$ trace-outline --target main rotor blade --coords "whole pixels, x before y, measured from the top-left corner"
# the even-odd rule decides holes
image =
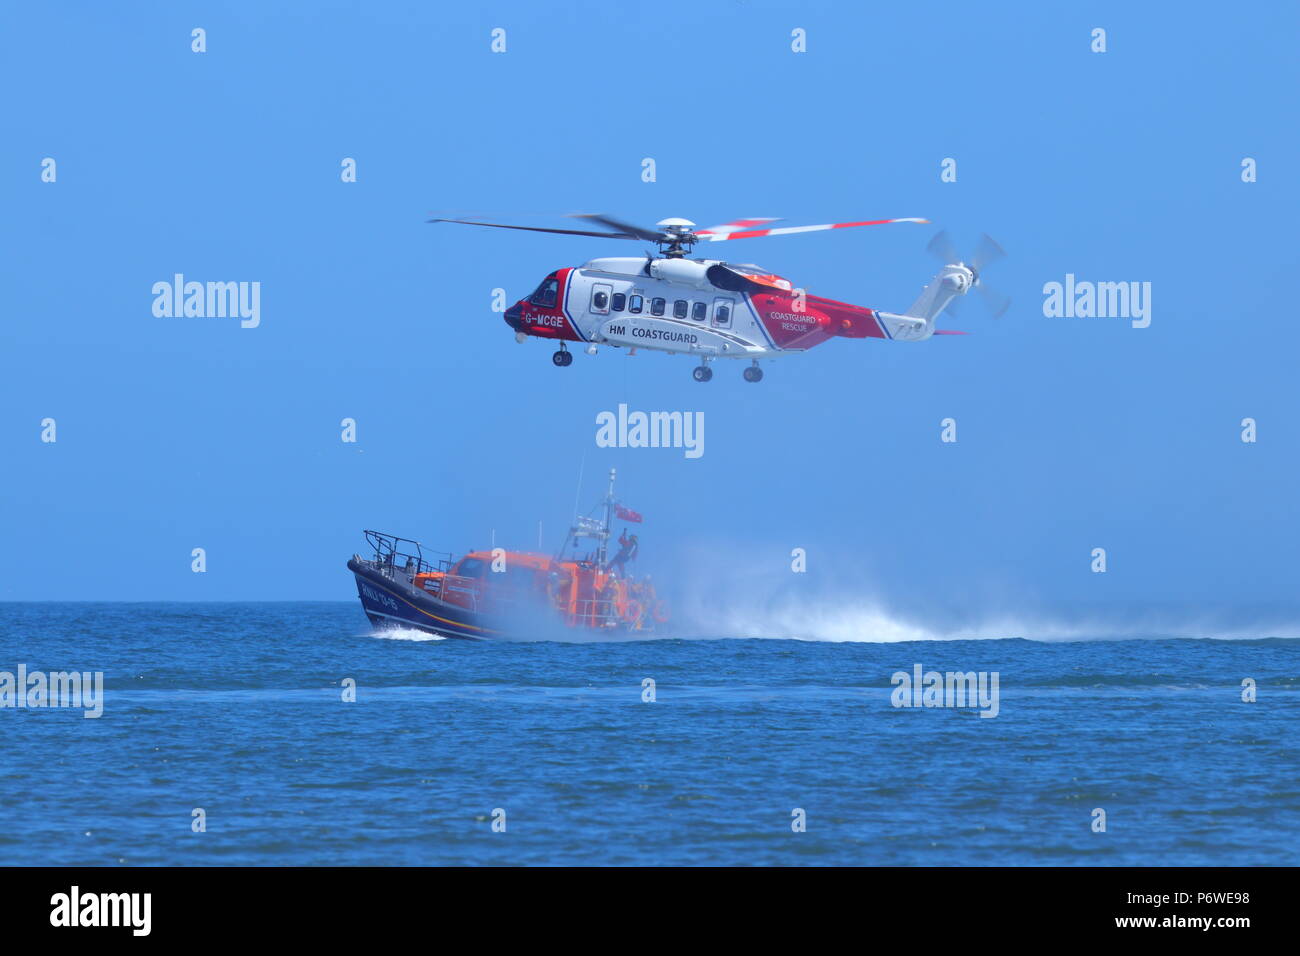
[[[898,218],[877,220],[825,224],[806,226],[773,228],[716,233],[705,230],[697,232],[695,236],[704,241],[718,241],[769,236],[798,234],[819,231],[873,225],[899,223],[927,223],[929,220],[918,218]]]
[[[472,220],[435,218],[426,221],[430,223],[444,222],[528,231],[594,237],[625,239],[638,239],[643,237],[620,232],[614,233],[550,228],[503,224]]]
[[[971,261],[971,265],[977,272],[982,270],[990,264],[1006,256],[1005,250],[986,233],[981,235],[979,243]]]
[[[636,238],[648,241],[659,241],[662,237],[662,232],[650,230],[600,214],[573,214],[571,218],[583,219],[599,223],[627,234],[629,238]]]
[[[713,234],[732,233],[749,229],[769,223],[782,221],[778,218],[759,218],[738,219],[722,224],[713,226],[697,231],[697,235],[702,234]]]

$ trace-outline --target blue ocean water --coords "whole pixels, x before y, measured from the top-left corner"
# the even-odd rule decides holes
[[[879,643],[756,639],[484,643],[375,635],[354,603],[175,604],[0,604],[0,669],[104,671],[105,709],[97,720],[73,710],[0,709],[0,850],[5,863],[110,865],[439,864],[1136,864],[1295,864],[1300,862],[1297,641],[1290,639],[962,640]],[[999,672],[999,713],[989,720],[970,708],[893,708],[890,675],[924,669]],[[1242,702],[1242,678],[1258,682],[1258,701]],[[1094,808],[1106,812],[1106,833],[1092,832]],[[356,703],[341,700],[346,678],[356,681]],[[190,828],[195,807],[206,813],[206,832]],[[791,829],[796,807],[806,814],[806,832]],[[642,701],[645,678],[655,681],[655,702]],[[505,832],[493,832],[496,809],[505,810]]]

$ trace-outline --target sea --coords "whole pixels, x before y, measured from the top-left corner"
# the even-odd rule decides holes
[[[372,628],[356,603],[0,603],[0,860],[23,865],[845,865],[852,866],[1295,865],[1300,862],[1300,641],[1292,637],[1002,636],[985,630],[974,640],[840,627],[833,639],[707,635],[647,640],[471,642]],[[22,692],[2,682],[22,666],[27,673],[102,672],[97,706],[15,706]]]

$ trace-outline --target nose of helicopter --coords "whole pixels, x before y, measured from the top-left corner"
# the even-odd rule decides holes
[[[507,324],[513,329],[519,332],[521,323],[522,303],[518,302],[504,312],[504,317]]]

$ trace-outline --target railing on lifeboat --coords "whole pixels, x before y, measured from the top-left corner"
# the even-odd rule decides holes
[[[398,568],[412,575],[450,570],[453,556],[449,553],[431,552],[432,558],[426,559],[420,542],[372,530],[365,530],[364,534],[374,553],[374,562],[383,573],[391,574],[392,570]]]
[[[613,601],[597,599],[576,600],[573,615],[575,625],[612,627],[622,623]]]

